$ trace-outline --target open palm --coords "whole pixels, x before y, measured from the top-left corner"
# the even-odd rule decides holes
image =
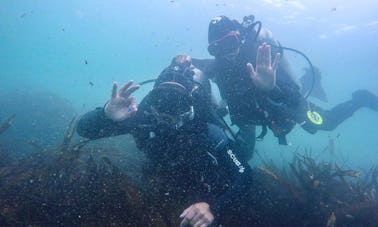
[[[257,52],[256,63],[256,71],[252,64],[248,62],[247,67],[249,72],[252,80],[257,87],[258,88],[264,91],[269,91],[273,89],[276,85],[276,69],[277,69],[280,57],[280,53],[276,54],[272,65],[271,60],[271,49],[270,45],[264,44],[259,47]]]

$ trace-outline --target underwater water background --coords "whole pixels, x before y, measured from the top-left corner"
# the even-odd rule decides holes
[[[175,55],[185,53],[198,58],[209,58],[207,51],[207,26],[212,17],[222,15],[241,20],[243,16],[252,14],[262,22],[264,28],[270,29],[282,45],[300,50],[305,53],[322,72],[322,82],[329,99],[329,103],[315,102],[327,109],[338,103],[348,100],[355,89],[366,88],[378,95],[378,14],[378,3],[372,0],[329,1],[265,0],[204,1],[194,0],[148,0],[131,1],[111,0],[107,1],[91,0],[76,1],[16,0],[1,0],[0,8],[0,122],[16,112],[13,125],[0,140],[2,144],[19,148],[24,141],[36,138],[40,144],[53,144],[60,139],[72,116],[86,112],[104,104],[108,100],[113,80],[122,83],[131,79],[142,81],[156,77]],[[288,161],[294,150],[312,150],[314,156],[323,159],[337,160],[352,167],[366,168],[378,162],[378,114],[368,109],[362,109],[332,132],[320,132],[312,136],[297,126],[288,136],[291,146],[279,146],[276,139],[271,133],[256,147],[265,159],[271,158],[279,162]],[[299,78],[302,68],[307,66],[303,59],[294,54],[287,53]],[[146,86],[135,93],[139,101],[146,94],[150,87]],[[325,148],[334,140],[334,155]],[[260,163],[257,157],[253,162]]]

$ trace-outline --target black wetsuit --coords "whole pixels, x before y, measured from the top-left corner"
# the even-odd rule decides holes
[[[193,64],[204,72],[208,77],[212,79],[217,83],[222,97],[227,103],[229,110],[232,123],[237,125],[240,129],[239,134],[246,143],[250,150],[253,150],[255,141],[255,125],[261,125],[269,127],[278,138],[281,144],[286,144],[286,140],[285,135],[290,132],[297,122],[307,131],[314,134],[317,130],[333,130],[342,122],[353,114],[361,105],[353,100],[338,105],[330,110],[325,110],[306,100],[300,93],[300,88],[295,82],[290,74],[287,63],[282,58],[278,66],[276,74],[276,88],[269,92],[264,92],[257,90],[249,74],[246,64],[251,63],[255,66],[258,43],[248,43],[247,39],[241,47],[238,55],[233,60],[229,60],[221,58],[211,59],[193,59]],[[272,57],[279,50],[272,48]],[[250,156],[246,154],[243,156]]]
[[[252,184],[252,171],[248,164],[238,158],[236,152],[236,146],[231,135],[227,133],[227,129],[213,111],[208,87],[201,84],[201,79],[197,78],[196,82],[188,80],[186,73],[178,73],[167,67],[157,79],[153,90],[141,101],[136,114],[132,117],[121,122],[114,122],[106,117],[103,108],[99,108],[87,113],[80,119],[77,129],[78,134],[84,137],[94,139],[125,134],[131,134],[135,140],[139,149],[146,154],[147,160],[143,169],[143,190],[153,197],[157,209],[165,210],[175,213],[176,218],[186,208],[197,202],[207,202],[210,206],[212,212],[219,222],[226,216],[233,217],[235,213],[247,194],[251,194]],[[195,114],[190,119],[186,118],[180,124],[165,115],[176,116],[182,116],[180,109],[187,105],[192,105]],[[174,86],[163,83],[172,80],[178,82],[190,91],[190,95],[186,96],[180,86]],[[229,211],[230,206],[235,206],[234,212]]]
[[[106,117],[102,108],[98,108],[93,111],[87,113],[80,119],[77,130],[79,135],[92,139],[129,133],[134,137],[139,148],[146,154],[147,160],[142,174],[143,182],[143,191],[149,195],[153,202],[153,208],[161,212],[163,216],[177,218],[184,209],[197,202],[207,202],[215,218],[215,223],[227,226],[296,226],[291,224],[292,218],[288,213],[293,212],[298,215],[296,208],[286,189],[276,185],[275,181],[258,171],[252,171],[248,164],[239,159],[235,151],[235,145],[221,126],[199,119],[195,119],[175,134],[160,135],[156,129],[147,126],[151,124],[151,120],[142,113],[148,109],[149,95],[140,104],[137,115],[131,119],[116,123]]]
[[[143,177],[145,185],[144,189],[154,196],[156,203],[164,209],[175,204],[176,209],[183,209],[196,202],[207,202],[216,217],[220,215],[223,209],[230,206],[230,203],[239,201],[249,190],[252,186],[252,176],[250,166],[238,160],[234,150],[233,143],[222,128],[214,124],[201,113],[196,112],[196,117],[174,133],[162,132],[153,126],[153,119],[144,113],[149,110],[151,95],[147,95],[142,101],[135,116],[122,122],[114,122],[106,117],[102,108],[98,108],[85,114],[79,122],[77,130],[78,134],[84,137],[92,139],[130,133],[136,141],[137,145],[147,155],[147,161],[143,173]]]

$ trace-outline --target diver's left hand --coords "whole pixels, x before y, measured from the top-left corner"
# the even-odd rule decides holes
[[[197,227],[206,227],[210,225],[211,225],[214,220],[214,217],[210,210],[209,204],[208,204],[204,202],[200,202],[192,205],[183,211],[181,215],[180,214],[180,218],[183,218],[182,222],[180,223],[180,227],[192,226]]]
[[[280,53],[276,54],[272,65],[271,62],[271,46],[266,44],[262,44],[258,49],[257,53],[256,62],[256,71],[251,63],[247,63],[247,67],[250,74],[252,80],[257,87],[263,91],[269,91],[275,88],[276,84],[276,71],[280,58]]]

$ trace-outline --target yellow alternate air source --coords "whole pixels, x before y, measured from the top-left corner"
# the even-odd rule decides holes
[[[323,120],[321,116],[318,112],[314,111],[309,111],[311,110],[307,111],[307,116],[309,120],[313,123],[317,125],[321,125],[323,122]]]

